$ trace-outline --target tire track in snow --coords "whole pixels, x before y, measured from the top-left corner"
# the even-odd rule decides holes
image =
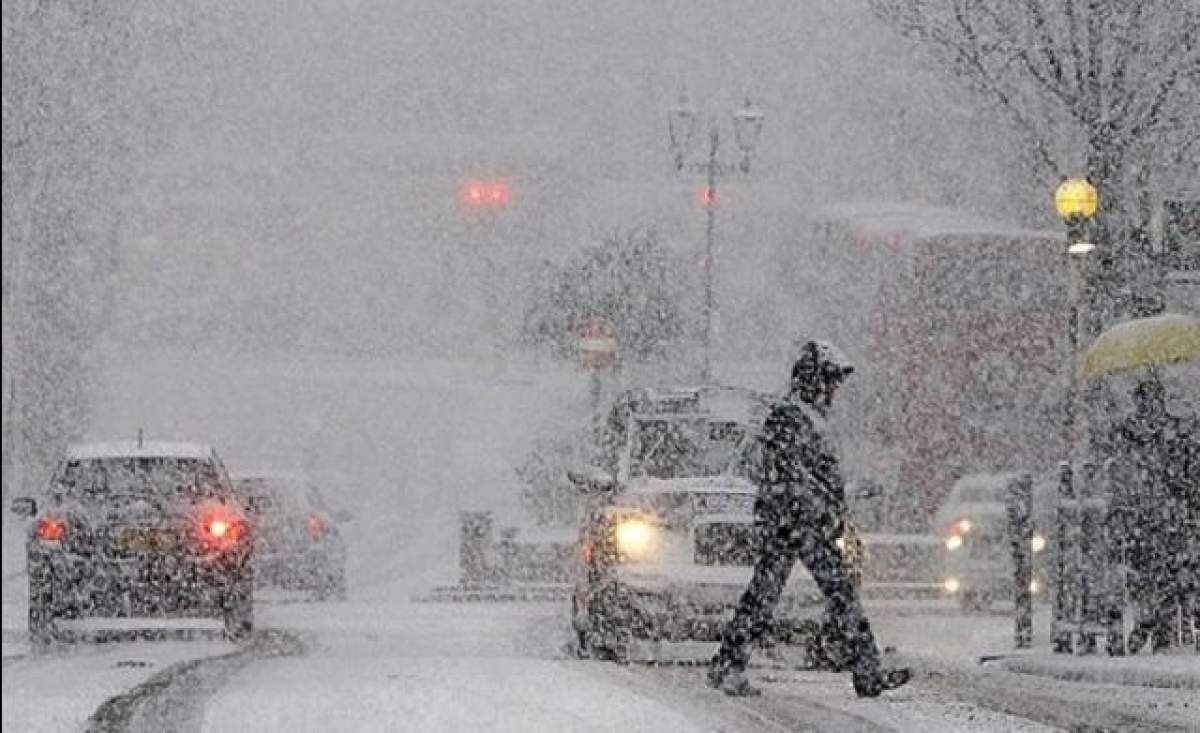
[[[1137,709],[1128,696],[1132,694],[1146,697],[1158,692],[1118,685],[1096,685],[1064,682],[1043,677],[1006,672],[978,673],[959,669],[951,670],[921,669],[922,664],[915,661],[913,665],[918,674],[921,686],[937,694],[972,703],[980,707],[1075,732],[1097,733],[1174,732],[1196,731],[1196,726],[1177,722],[1180,714],[1187,715],[1187,711],[1180,709]],[[1161,694],[1165,701],[1172,697],[1185,698],[1165,692]],[[1192,704],[1192,715],[1200,709]]]
[[[90,733],[133,733],[143,731],[166,732],[200,731],[207,700],[237,672],[256,659],[304,654],[306,646],[302,639],[289,631],[269,629],[258,632],[245,645],[230,653],[180,662],[160,671],[132,689],[108,699],[90,716],[86,730]]]
[[[617,678],[636,691],[660,700],[685,713],[703,712],[704,721],[722,721],[731,725],[731,730],[792,731],[826,731],[842,733],[875,733],[895,730],[869,718],[794,692],[782,694],[770,689],[764,696],[745,699],[730,697],[706,686],[703,675],[706,665],[625,665],[597,662],[608,676]],[[716,730],[727,729],[718,723]]]
[[[565,605],[560,605],[562,613],[539,617],[526,626],[517,646],[521,653],[557,659],[583,666],[593,674],[606,677],[629,689],[632,693],[660,702],[696,722],[699,727],[708,727],[717,731],[756,731],[764,733],[776,733],[800,731],[828,731],[840,733],[876,733],[895,730],[867,717],[826,704],[807,695],[789,693],[780,695],[773,690],[761,697],[746,699],[731,697],[706,686],[704,677],[708,664],[695,661],[621,664],[597,660],[581,660],[572,654],[573,642]]]

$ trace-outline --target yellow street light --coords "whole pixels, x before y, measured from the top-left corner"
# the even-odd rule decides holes
[[[1097,211],[1099,202],[1096,188],[1089,181],[1079,178],[1066,179],[1056,190],[1054,197],[1056,211],[1061,219],[1070,220],[1077,217],[1086,218],[1092,217]]]

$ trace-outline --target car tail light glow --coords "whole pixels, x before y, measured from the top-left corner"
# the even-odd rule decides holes
[[[201,538],[206,544],[216,547],[223,547],[238,541],[244,535],[245,526],[241,517],[230,509],[223,507],[218,507],[206,511],[200,516],[199,526]]]
[[[37,524],[36,531],[37,536],[42,540],[51,541],[61,540],[65,535],[66,531],[66,526],[64,522],[48,517],[39,519]]]
[[[313,539],[318,539],[323,536],[324,528],[324,524],[320,517],[314,514],[307,517],[305,523],[306,528]]]

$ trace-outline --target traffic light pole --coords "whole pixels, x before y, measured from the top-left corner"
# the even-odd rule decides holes
[[[1006,488],[1006,511],[1009,536],[1014,562],[1014,641],[1017,649],[1026,649],[1032,647],[1032,545],[1034,530],[1032,477],[1028,474],[1023,474],[1009,482]]]
[[[713,313],[715,308],[714,283],[715,218],[717,199],[716,185],[718,169],[719,131],[715,122],[710,128],[710,153],[707,165],[707,186],[704,196],[707,211],[706,234],[705,277],[705,287],[703,313],[704,325],[702,340],[702,357],[701,380],[704,384],[710,382],[712,377],[711,358]]]

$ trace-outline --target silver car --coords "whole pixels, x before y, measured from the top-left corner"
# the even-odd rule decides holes
[[[572,599],[572,622],[582,653],[603,658],[628,658],[631,645],[639,641],[716,641],[749,582],[755,557],[756,535],[753,509],[757,489],[743,474],[746,452],[769,407],[769,398],[749,390],[719,387],[702,387],[690,389],[632,390],[619,398],[609,418],[603,444],[606,465],[572,471],[571,479],[584,491],[586,507],[580,529]],[[821,595],[805,569],[798,565],[791,575],[776,614],[775,641],[798,641],[816,626],[822,610]]]
[[[256,506],[255,523],[257,541],[256,556],[256,576],[259,586],[306,591],[316,598],[344,599],[347,593],[346,572],[346,549],[339,525],[349,519],[349,514],[329,508],[315,483],[302,475],[286,473],[257,473],[236,475],[234,482],[239,495],[254,498]]]

